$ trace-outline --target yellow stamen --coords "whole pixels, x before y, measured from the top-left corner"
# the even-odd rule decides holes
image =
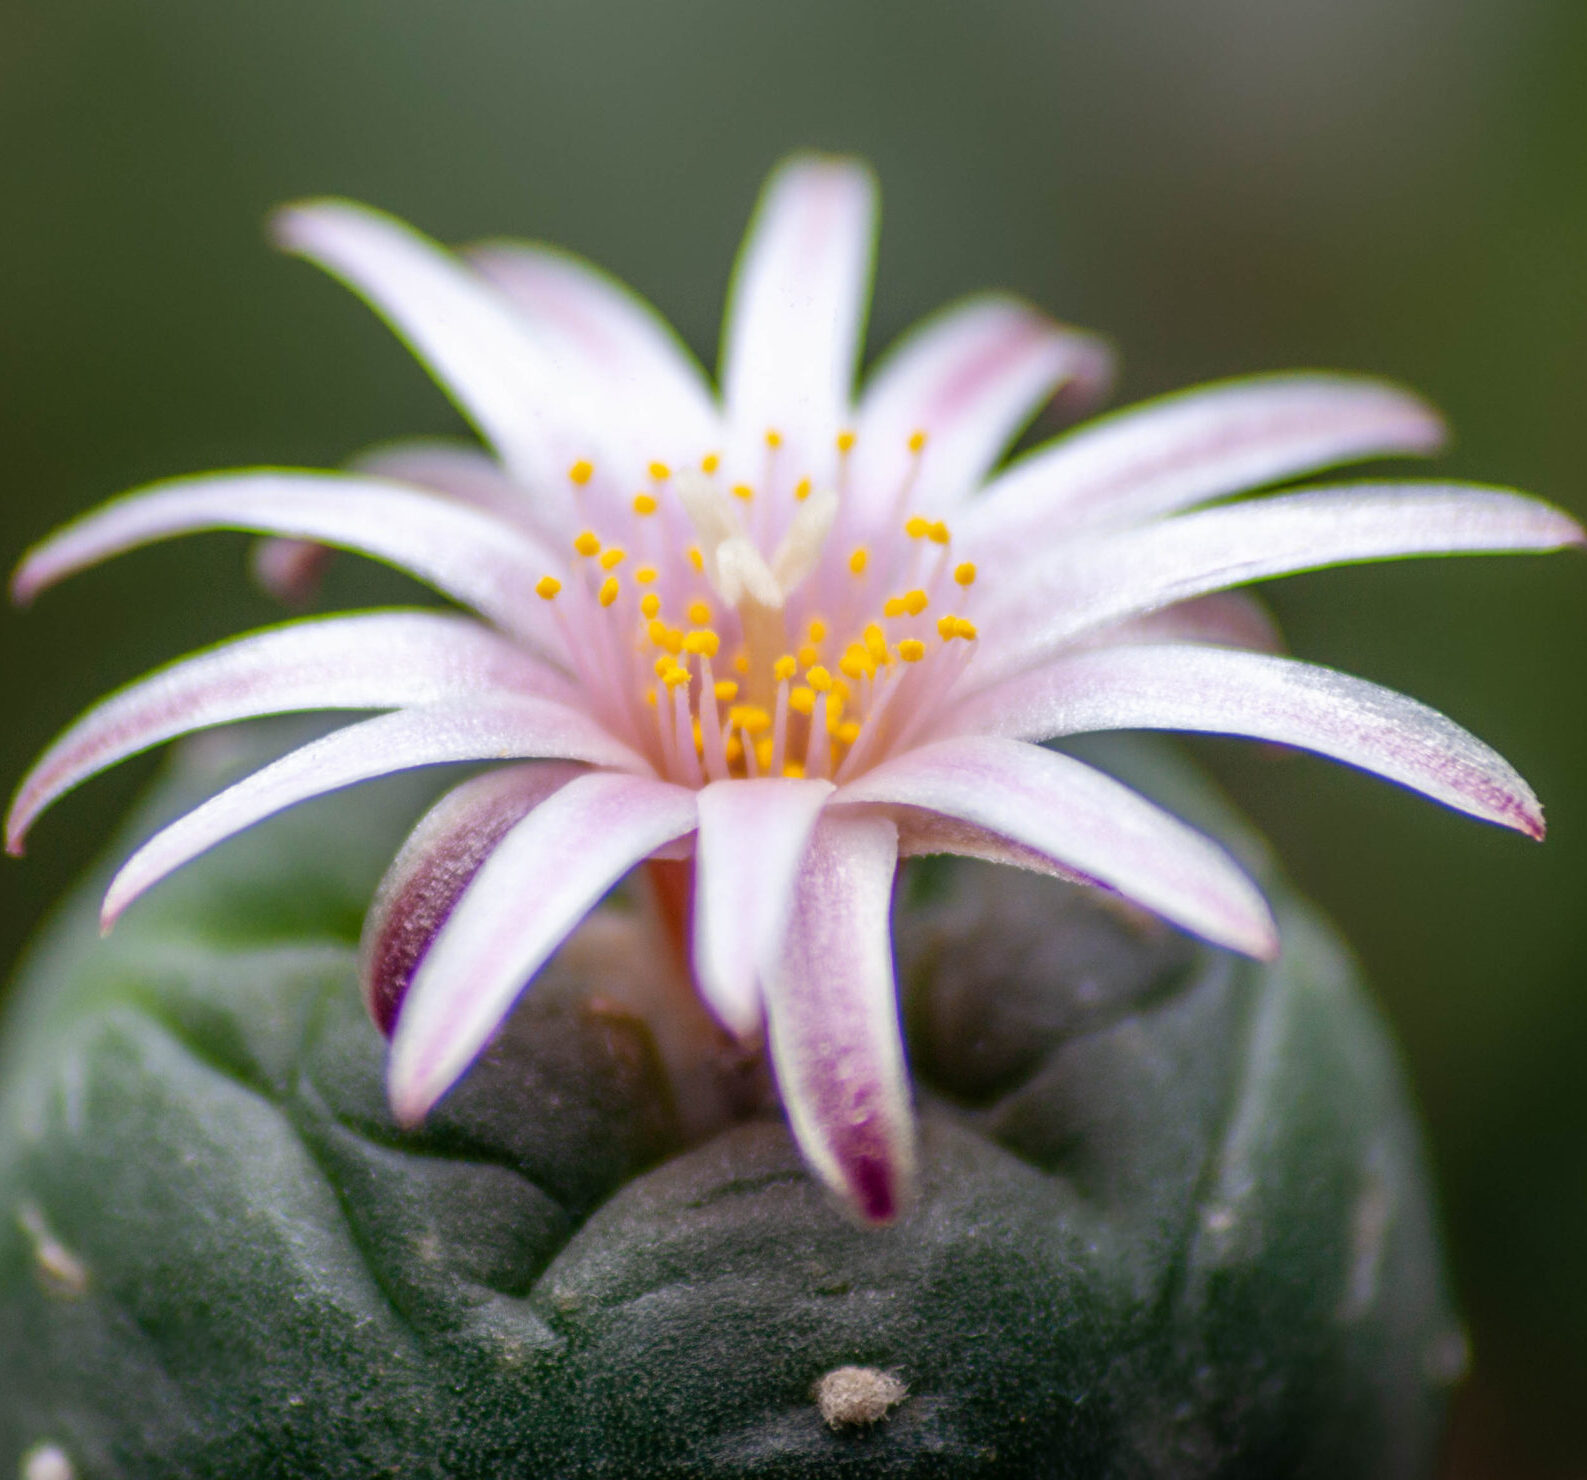
[[[845,745],[852,745],[859,737],[862,728],[861,724],[853,720],[846,720],[839,725],[835,733],[836,740]]]
[[[805,644],[798,647],[797,654],[799,667],[808,668],[819,662],[820,655],[818,649],[810,644]]]
[[[591,557],[599,553],[601,546],[601,541],[591,530],[584,530],[574,538],[573,545],[575,552],[582,556]]]
[[[690,603],[686,609],[686,615],[689,621],[697,626],[704,626],[710,622],[714,614],[709,604],[702,600],[696,599]]]
[[[661,676],[663,682],[670,690],[690,683],[690,673],[686,666],[676,664]]]
[[[851,644],[846,650],[839,662],[840,671],[848,678],[857,681],[874,673],[875,664],[866,648],[860,644]]]
[[[947,525],[940,520],[931,523],[927,536],[932,542],[942,545],[948,545],[951,540],[951,534]]]
[[[551,575],[545,575],[540,578],[535,587],[536,593],[542,598],[548,601],[554,599],[561,589],[561,582]]]
[[[732,486],[731,491],[733,496],[745,502],[753,501],[754,491],[751,485],[740,483]]]
[[[658,507],[658,501],[651,493],[641,492],[634,495],[632,502],[633,511],[643,518],[654,514]]]
[[[783,439],[781,433],[776,428],[768,428],[765,434],[765,441],[768,448],[775,451],[781,447]]]
[[[715,699],[724,703],[730,703],[737,697],[739,690],[739,684],[731,680],[723,679],[715,682],[713,692]]]
[[[658,703],[657,696],[657,692],[654,686],[650,686],[646,691],[644,696],[645,702],[650,708],[656,708]]]
[[[642,597],[640,605],[642,614],[648,619],[652,619],[657,616],[661,608],[661,599],[658,593],[648,592]]]
[[[692,723],[692,729],[695,751],[703,754],[704,747],[703,728],[699,720],[695,719]]]
[[[847,454],[854,448],[856,441],[856,433],[852,430],[846,429],[839,432],[836,439],[837,450],[842,454]]]
[[[569,469],[568,476],[573,483],[580,486],[586,485],[592,477],[594,470],[593,465],[589,460],[581,459],[574,462]]]
[[[636,583],[643,585],[651,584],[657,579],[658,575],[657,569],[650,565],[641,565],[635,569],[634,576]]]
[[[911,616],[917,616],[924,612],[929,604],[929,599],[927,594],[924,590],[917,588],[906,593],[903,599],[907,614]]]
[[[717,654],[720,644],[719,635],[713,630],[701,628],[689,632],[682,640],[683,651],[695,656],[713,657]]]
[[[703,554],[698,546],[690,546],[687,552],[688,559],[693,567],[697,572],[703,572],[704,564]]]
[[[826,623],[819,618],[813,618],[808,625],[808,637],[810,642],[819,644],[824,640],[827,634]]]
[[[806,680],[810,687],[819,693],[825,693],[833,687],[832,674],[823,666],[817,665],[809,668],[805,675]]]
[[[815,691],[807,686],[799,685],[790,690],[789,697],[789,706],[794,712],[807,717],[813,713],[816,698]]]
[[[648,466],[648,474],[654,481],[661,482],[671,477],[671,468],[666,464],[659,461],[653,461]]]
[[[878,664],[886,663],[889,656],[885,634],[878,624],[872,623],[867,625],[862,634],[867,650],[874,661]]]
[[[675,659],[669,654],[664,652],[653,661],[653,672],[658,678],[662,677],[675,666]]]
[[[868,551],[863,545],[855,549],[851,554],[848,562],[851,572],[857,576],[863,574],[868,564]]]
[[[771,729],[773,721],[771,714],[760,705],[732,705],[728,712],[728,723],[752,735]]]
[[[773,755],[774,745],[772,738],[765,737],[755,743],[755,753],[761,772],[764,773],[770,770]]]
[[[649,639],[655,646],[673,654],[680,652],[682,648],[682,633],[658,619],[651,619],[647,624],[646,632]]]
[[[908,447],[911,452],[917,454],[922,452],[927,442],[927,434],[924,429],[917,429],[910,436],[908,440]]]
[[[962,587],[970,587],[976,580],[976,567],[974,562],[966,561],[956,566],[953,575],[955,581]]]
[[[731,764],[735,763],[742,759],[744,752],[742,740],[735,734],[729,734],[725,741],[724,747],[726,760]]]
[[[912,539],[923,539],[928,537],[932,528],[932,522],[920,514],[909,517],[905,524],[905,531],[907,536]]]
[[[783,774],[785,778],[796,779],[803,779],[805,772],[803,763],[793,760],[789,760],[784,763]]]
[[[901,617],[906,613],[906,604],[905,597],[888,597],[883,605],[884,616],[889,619]]]
[[[905,639],[898,644],[898,655],[904,662],[913,663],[921,661],[925,655],[925,644],[917,639]]]
[[[797,663],[794,656],[785,654],[775,660],[772,671],[774,679],[779,682],[787,681],[792,678],[797,670]]]
[[[599,563],[604,570],[611,571],[626,558],[626,553],[621,547],[609,547],[600,554]]]
[[[734,670],[742,676],[748,674],[750,667],[748,656],[743,652],[738,652],[733,656],[732,663]]]
[[[804,477],[799,480],[794,489],[794,497],[796,501],[803,502],[808,499],[812,490],[812,482],[810,478]]]
[[[705,455],[701,461],[701,470],[708,475],[715,474],[720,466],[720,457],[718,453],[713,452]]]
[[[603,607],[609,607],[614,604],[620,593],[620,584],[618,578],[614,576],[608,576],[599,589],[598,600]]]

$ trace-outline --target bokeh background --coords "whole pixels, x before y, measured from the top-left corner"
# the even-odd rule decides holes
[[[1240,371],[1312,366],[1370,370],[1417,385],[1448,412],[1459,437],[1439,473],[1524,486],[1587,515],[1587,6],[1580,0],[816,0],[270,0],[0,0],[0,559],[7,563],[62,518],[147,477],[257,461],[326,465],[386,436],[459,429],[442,397],[352,296],[266,248],[260,225],[270,205],[303,193],[344,192],[401,213],[445,240],[501,233],[545,236],[594,256],[652,297],[710,361],[727,266],[762,173],[786,150],[806,144],[864,153],[878,166],[886,199],[871,350],[942,299],[983,285],[1013,286],[1060,316],[1111,334],[1124,353],[1124,400]],[[1297,652],[1404,689],[1456,716],[1516,760],[1549,804],[1553,832],[1541,849],[1312,760],[1209,740],[1197,747],[1356,946],[1399,1036],[1429,1129],[1476,1364],[1451,1433],[1450,1477],[1587,1475],[1587,871],[1587,560],[1413,562],[1294,578],[1268,588]],[[138,553],[0,620],[0,777],[11,777],[87,701],[159,660],[279,614],[243,579],[244,541],[217,536]],[[0,868],[0,961],[8,961],[150,774],[149,758],[83,789],[37,829],[29,860]],[[395,576],[341,561],[326,599],[334,606],[412,597]]]

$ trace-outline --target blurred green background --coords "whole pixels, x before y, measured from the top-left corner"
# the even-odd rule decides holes
[[[886,202],[871,350],[950,294],[1002,284],[1115,339],[1124,354],[1124,400],[1227,373],[1310,366],[1364,369],[1409,381],[1447,411],[1459,437],[1439,472],[1531,488],[1587,515],[1587,6],[1580,0],[996,0],[967,3],[527,0],[0,0],[0,556],[7,563],[62,518],[144,478],[251,461],[333,463],[381,437],[457,428],[443,398],[350,294],[266,249],[260,225],[271,204],[305,193],[343,192],[392,209],[446,240],[503,232],[547,237],[592,255],[651,296],[710,361],[729,259],[764,171],[786,149],[809,144],[866,154],[881,174]],[[1356,946],[1398,1032],[1428,1122],[1477,1361],[1451,1437],[1450,1476],[1559,1476],[1587,1473],[1587,1438],[1576,1408],[1587,1385],[1587,964],[1587,562],[1566,558],[1404,564],[1299,577],[1268,588],[1297,653],[1394,685],[1446,710],[1510,755],[1549,804],[1553,833],[1541,849],[1312,760],[1212,740],[1198,747]],[[211,536],[127,557],[0,621],[0,664],[9,716],[0,740],[0,777],[11,777],[87,701],[159,660],[278,614],[243,578],[243,540]],[[151,772],[145,758],[71,797],[36,831],[28,861],[0,869],[0,960],[8,960]],[[328,605],[409,597],[396,577],[341,561]]]

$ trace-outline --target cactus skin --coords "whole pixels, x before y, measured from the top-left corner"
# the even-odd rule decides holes
[[[1340,948],[1208,796],[1160,747],[1111,745],[1113,768],[1243,849],[1276,904],[1287,950],[1272,967],[1241,961],[1052,881],[971,863],[921,869],[897,905],[897,950],[922,1120],[921,1179],[912,1213],[880,1233],[851,1224],[808,1177],[779,1119],[762,1113],[689,1147],[645,1023],[591,1003],[601,986],[565,960],[554,966],[484,1061],[420,1134],[400,1134],[384,1111],[381,1041],[362,1016],[353,975],[358,921],[375,878],[434,780],[394,779],[380,808],[365,794],[300,808],[223,847],[98,940],[91,887],[51,926],[9,1004],[0,1057],[0,1476],[48,1442],[91,1477],[1076,1477],[1408,1477],[1427,1469],[1464,1346],[1447,1302],[1418,1135],[1383,1031]],[[829,1427],[811,1392],[822,1375],[851,1364],[896,1374],[909,1394],[876,1424]],[[152,809],[167,814],[230,763],[282,738],[267,727],[189,749]]]

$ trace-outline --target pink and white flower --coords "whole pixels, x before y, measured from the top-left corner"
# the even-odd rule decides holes
[[[108,765],[182,733],[258,715],[317,709],[387,711],[292,752],[168,825],[127,860],[105,897],[106,925],[152,884],[231,834],[304,799],[402,768],[457,762],[512,762],[456,786],[417,827],[373,903],[364,950],[366,998],[391,1042],[389,1093],[398,1118],[415,1123],[465,1072],[542,964],[614,884],[647,859],[687,860],[691,888],[673,902],[696,988],[725,1031],[768,1050],[793,1132],[812,1168],[870,1221],[894,1216],[911,1175],[912,1126],[888,928],[899,857],[952,851],[1107,887],[1214,943],[1263,957],[1279,947],[1259,890],[1218,846],[1115,781],[1039,742],[1085,731],[1144,728],[1235,733],[1306,748],[1378,773],[1476,816],[1541,837],[1540,805],[1504,759],[1437,712],[1365,681],[1279,656],[1260,610],[1229,588],[1306,568],[1411,555],[1546,550],[1582,542],[1582,530],[1558,509],[1508,491],[1443,483],[1353,483],[1228,503],[1228,496],[1363,459],[1436,450],[1440,420],[1406,391],[1368,379],[1303,373],[1223,383],[1143,405],[997,464],[1026,421],[1059,390],[1068,404],[1098,399],[1110,376],[1105,346],[1002,295],[958,303],[905,337],[851,396],[870,277],[876,202],[869,173],[849,160],[795,158],[768,183],[734,273],[718,393],[647,306],[579,260],[542,247],[493,242],[459,259],[379,212],[335,200],[298,204],[278,217],[279,242],[345,280],[401,333],[480,432],[490,453],[424,444],[383,451],[349,473],[265,469],[206,474],[131,492],[70,524],[27,554],[13,582],[18,601],[111,554],[199,528],[247,529],[275,537],[260,563],[281,584],[301,583],[326,545],[349,548],[411,571],[468,612],[388,611],[292,621],[182,660],[105,699],[56,741],[21,785],[6,825],[12,852],[43,807]]]

